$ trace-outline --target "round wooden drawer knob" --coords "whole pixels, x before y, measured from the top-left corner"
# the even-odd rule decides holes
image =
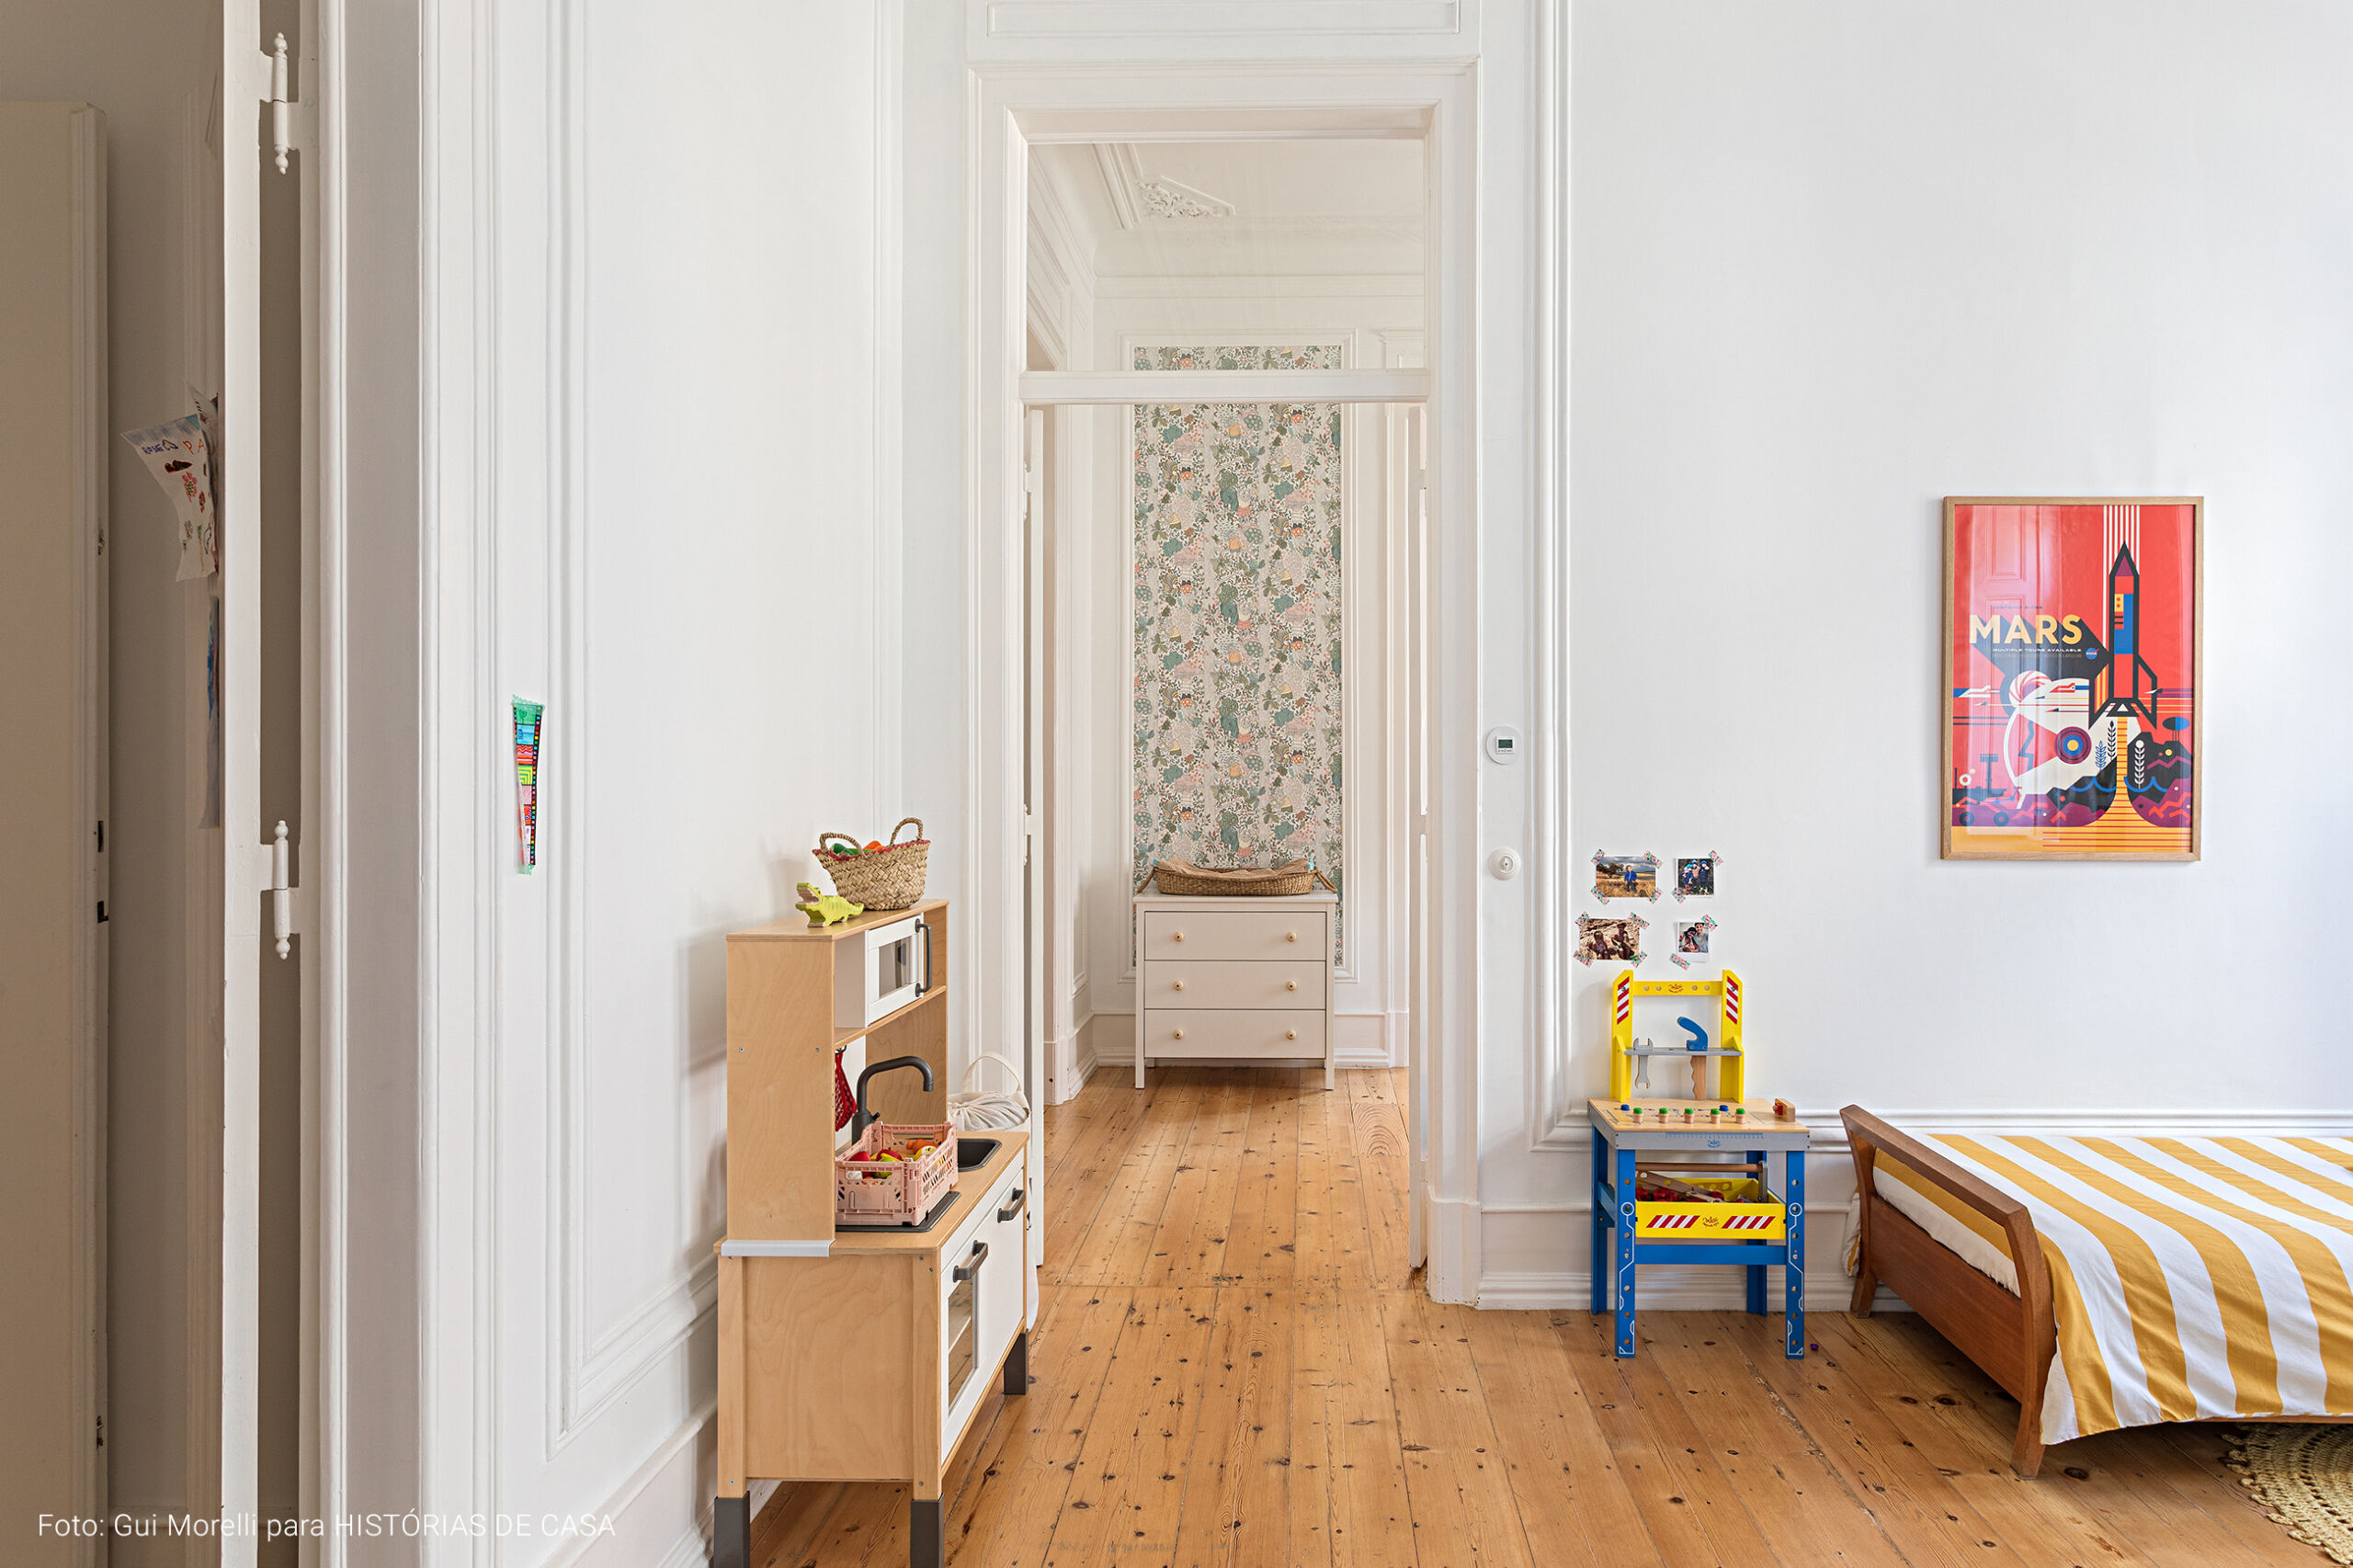
[[[1295,981],[1286,982],[1286,991],[1294,992],[1299,988]]]
[[[1179,942],[1185,940],[1185,935],[1181,930],[1173,933],[1173,940]]]
[[[1286,1031],[1286,1037],[1287,1040],[1295,1040],[1297,1038],[1297,1033],[1295,1029]]]
[[[1185,990],[1185,983],[1181,980],[1177,980],[1173,983],[1173,989],[1179,992]]]
[[[1296,932],[1287,932],[1286,937],[1286,941],[1295,943],[1298,939]]]
[[[1184,1031],[1180,1028],[1173,1030],[1173,1038],[1179,1040],[1184,1039]]]

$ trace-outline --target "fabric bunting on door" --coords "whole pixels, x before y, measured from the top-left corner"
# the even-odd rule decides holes
[[[538,811],[538,770],[544,705],[517,698],[513,699],[517,792],[517,873],[530,875],[536,865]]]

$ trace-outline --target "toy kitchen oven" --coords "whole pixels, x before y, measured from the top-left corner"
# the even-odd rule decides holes
[[[835,978],[834,988],[836,1028],[864,1028],[925,994],[933,985],[933,926],[919,914],[902,920],[869,928],[835,944]]]

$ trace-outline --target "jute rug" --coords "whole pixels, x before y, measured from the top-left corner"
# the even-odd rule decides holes
[[[2243,1483],[2292,1537],[2325,1551],[2334,1562],[2353,1568],[2353,1425],[2249,1425],[2225,1462],[2244,1475]]]

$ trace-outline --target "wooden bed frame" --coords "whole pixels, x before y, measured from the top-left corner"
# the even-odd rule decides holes
[[[1857,1316],[1870,1316],[1878,1285],[1883,1282],[2021,1404],[2011,1463],[2021,1476],[2034,1477],[2042,1464],[2041,1408],[2049,1365],[2055,1351],[2055,1326],[2048,1273],[2029,1209],[1949,1159],[1856,1105],[1839,1113],[1848,1132],[1860,1204],[1861,1251],[1850,1311]],[[1881,1148],[2003,1229],[2018,1277],[2018,1293],[2013,1296],[1876,1194],[1875,1160]]]
[[[1882,1282],[2018,1401],[2022,1410],[2013,1447],[2012,1467],[2023,1477],[2037,1476],[2046,1448],[2040,1437],[2044,1388],[2056,1341],[2050,1277],[2029,1209],[1957,1164],[1862,1108],[1850,1105],[1839,1113],[1849,1135],[1860,1207],[1860,1254],[1850,1312],[1869,1317],[1877,1288]],[[1874,1161],[1883,1147],[1919,1175],[2004,1229],[2019,1290],[2013,1296],[1876,1194]],[[2347,1417],[2329,1415],[2268,1415],[2262,1423],[2343,1424]]]

